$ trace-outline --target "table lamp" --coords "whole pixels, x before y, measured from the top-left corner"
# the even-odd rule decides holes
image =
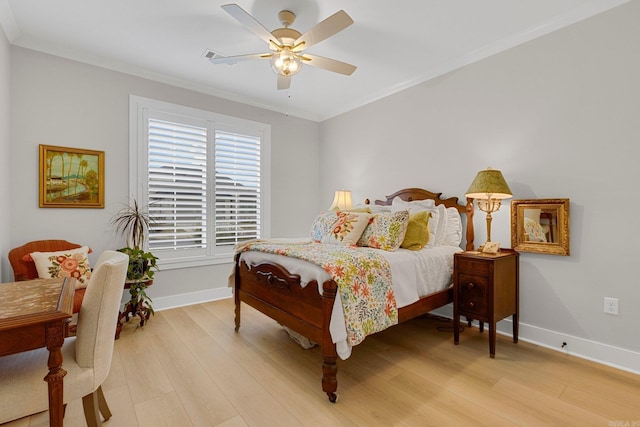
[[[501,200],[513,197],[512,193],[501,172],[488,167],[487,169],[479,172],[466,193],[467,198],[478,199],[478,206],[481,211],[486,212],[487,238],[487,242],[491,242],[491,230],[492,212],[498,211],[501,205]]]
[[[337,190],[335,193],[334,199],[329,209],[331,210],[338,211],[352,209],[353,205],[352,204],[351,192],[347,190]]]

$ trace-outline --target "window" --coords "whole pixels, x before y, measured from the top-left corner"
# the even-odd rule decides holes
[[[130,179],[131,194],[147,207],[152,218],[148,239],[149,250],[159,257],[161,268],[176,268],[232,261],[233,249],[236,243],[268,235],[267,224],[269,181],[270,126],[264,124],[134,96],[130,98],[131,125],[130,164],[132,172]]]

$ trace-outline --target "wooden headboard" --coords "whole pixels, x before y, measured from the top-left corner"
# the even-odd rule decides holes
[[[390,206],[395,196],[405,201],[423,200],[430,199],[434,200],[436,205],[444,204],[447,207],[455,207],[461,214],[466,214],[466,251],[474,250],[474,227],[473,223],[474,209],[473,199],[467,198],[466,205],[458,203],[458,197],[452,197],[445,199],[441,199],[442,193],[436,193],[426,190],[418,188],[407,188],[398,191],[390,195],[386,196],[386,200],[376,200],[374,204]],[[368,198],[364,203],[369,204]]]

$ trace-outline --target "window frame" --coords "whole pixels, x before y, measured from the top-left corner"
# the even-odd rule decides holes
[[[159,258],[158,264],[161,269],[172,269],[229,263],[233,262],[234,249],[232,245],[215,246],[215,134],[217,130],[253,136],[261,138],[260,147],[260,236],[265,238],[270,236],[270,226],[271,128],[269,124],[233,117],[199,109],[138,96],[130,94],[129,112],[129,194],[143,206],[148,205],[148,117],[167,119],[172,117],[179,123],[206,125],[207,131],[207,192],[211,194],[207,199],[207,248],[200,251],[195,251],[154,250],[153,254]]]

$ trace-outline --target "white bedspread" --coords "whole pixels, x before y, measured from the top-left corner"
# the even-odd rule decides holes
[[[452,285],[453,259],[453,254],[462,251],[459,247],[447,246],[426,247],[419,251],[413,251],[402,249],[392,252],[380,250],[380,254],[384,256],[390,264],[392,279],[397,306],[400,308],[412,304],[422,297],[432,294],[447,288]],[[255,251],[242,252],[241,258],[250,266],[266,261],[277,263],[287,269],[290,273],[300,275],[303,287],[313,280],[317,280],[319,293],[322,293],[322,283],[331,279],[330,275],[318,265],[300,259]],[[348,358],[351,353],[351,348],[346,340],[347,336],[342,305],[338,292],[334,306],[330,326],[330,330],[333,341],[336,345],[338,355],[342,359]]]

